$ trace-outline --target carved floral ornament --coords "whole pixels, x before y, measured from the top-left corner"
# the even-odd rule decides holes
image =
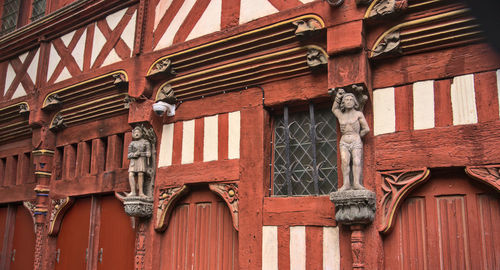
[[[238,185],[235,183],[215,183],[209,185],[210,190],[220,195],[224,200],[228,206],[232,216],[233,224],[234,228],[239,232],[239,200]]]
[[[398,209],[408,194],[418,185],[428,180],[430,172],[428,168],[419,168],[421,169],[406,170],[402,170],[382,172],[380,174],[382,178],[382,185],[381,187],[383,195],[380,201],[380,208],[382,212],[382,223],[379,230],[384,234],[390,231],[390,230],[394,224],[395,216]]]
[[[487,184],[487,185],[491,186],[498,192],[500,192],[500,164],[494,164],[496,165],[473,166],[469,166],[465,168],[466,173],[473,178]]]
[[[52,207],[50,213],[50,217],[48,234],[52,236],[54,236],[58,234],[60,229],[60,226],[62,222],[62,219],[67,211],[72,205],[74,201],[74,199],[70,197],[65,197],[67,198],[53,199],[52,200]]]

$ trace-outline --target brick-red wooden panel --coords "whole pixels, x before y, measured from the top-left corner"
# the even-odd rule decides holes
[[[500,252],[498,252],[498,248],[500,245],[500,225],[500,204],[497,195],[496,197],[488,194],[481,194],[477,197],[479,209],[479,219],[480,223],[482,254],[483,269],[500,269]],[[498,237],[491,237],[496,236]]]
[[[19,270],[32,269],[34,264],[35,239],[34,224],[33,220],[30,213],[21,205],[17,206],[15,224],[12,250],[15,250],[15,255],[12,255],[11,259],[10,270]]]
[[[86,269],[86,250],[88,246],[91,201],[91,197],[78,199],[65,215],[62,222],[60,231],[57,240],[57,250],[60,250],[59,261],[55,263],[55,270],[65,270],[69,269],[76,270],[80,269],[82,270]]]
[[[6,206],[2,206],[4,207],[0,207],[0,254],[2,254],[3,247],[4,241],[4,234],[6,230],[6,226],[7,218],[8,207]]]
[[[227,207],[221,198],[209,191],[205,190],[201,191],[196,191],[190,194],[180,202],[174,210],[166,231],[161,237],[161,270],[194,269],[204,270],[213,269],[238,269],[238,236],[236,231],[233,227],[231,215]]]
[[[102,250],[102,262],[98,260],[97,265],[97,269],[101,269],[105,270],[110,269],[131,270],[134,268],[135,232],[132,226],[131,219],[123,210],[123,204],[113,196],[104,196],[101,200],[101,217],[99,237],[99,245],[98,250]],[[119,244],[117,245],[117,239],[119,239]]]

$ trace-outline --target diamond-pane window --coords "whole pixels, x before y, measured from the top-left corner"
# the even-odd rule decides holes
[[[315,109],[313,104],[309,104],[309,112],[289,113],[288,107],[285,106],[283,115],[274,118],[274,154],[273,195],[280,196],[323,195],[337,190],[337,143],[336,120],[332,112],[328,109]]]
[[[3,8],[2,21],[2,25],[0,35],[2,35],[12,31],[16,29],[18,21],[21,1],[19,0],[6,0],[4,3]]]
[[[33,0],[32,8],[32,12],[31,21],[34,21],[44,16],[45,12],[46,2],[46,0]]]

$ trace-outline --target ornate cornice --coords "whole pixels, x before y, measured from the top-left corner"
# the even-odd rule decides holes
[[[64,216],[64,215],[74,202],[74,199],[70,197],[66,197],[66,198],[57,199],[53,199],[52,202],[52,207],[50,213],[49,229],[48,234],[52,236],[58,235],[60,228],[61,223]]]
[[[394,224],[395,216],[398,209],[404,200],[404,199],[414,188],[428,180],[430,172],[427,168],[419,168],[421,169],[403,170],[381,172],[380,175],[382,179],[382,183],[381,187],[383,195],[379,203],[380,207],[379,208],[382,212],[382,223],[379,230],[383,233],[388,233]]]
[[[231,213],[234,227],[238,232],[239,228],[239,196],[238,187],[237,183],[213,183],[209,184],[209,188],[214,192],[223,198],[226,203]]]
[[[473,178],[493,187],[497,192],[500,192],[500,164],[493,165],[473,166],[468,166],[464,169],[466,173]]]
[[[160,232],[165,230],[167,228],[170,216],[171,213],[175,205],[175,202],[181,197],[188,192],[189,188],[185,185],[178,187],[171,187],[163,188],[159,190],[159,194],[155,226],[155,230]]]

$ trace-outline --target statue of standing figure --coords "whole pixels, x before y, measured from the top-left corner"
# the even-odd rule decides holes
[[[132,135],[133,141],[129,144],[128,149],[128,159],[130,160],[129,169],[129,182],[131,190],[127,197],[133,196],[137,196],[136,189],[138,190],[138,195],[141,197],[147,197],[144,192],[144,181],[145,175],[149,169],[152,165],[150,161],[151,155],[151,145],[149,141],[144,138],[143,131],[141,127],[137,126],[132,131]],[[137,175],[137,185],[136,187],[135,175]]]
[[[343,89],[339,89],[336,94],[334,102],[332,107],[332,111],[338,120],[340,127],[341,135],[340,144],[341,166],[344,184],[338,191],[351,190],[357,190],[364,189],[362,182],[363,152],[363,144],[361,138],[371,131],[363,114],[359,109],[359,103],[356,97],[353,93],[346,93]],[[350,179],[351,165],[352,160],[352,171],[353,179]]]

